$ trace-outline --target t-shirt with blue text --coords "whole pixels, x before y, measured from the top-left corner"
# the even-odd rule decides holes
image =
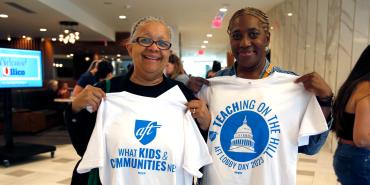
[[[87,149],[77,170],[81,174],[89,171],[94,168],[99,168],[99,174],[102,184],[109,185],[192,185],[192,176],[201,177],[203,173],[200,173],[199,168],[212,162],[207,146],[202,137],[191,115],[184,104],[186,100],[179,87],[175,86],[157,98],[143,97],[126,92],[114,93],[108,93],[105,100],[101,104],[98,111],[95,127],[89,142]]]
[[[213,159],[213,164],[206,166],[203,178],[204,185],[239,185],[243,184],[258,185],[294,185],[296,181],[296,170],[298,150],[298,146],[307,145],[309,136],[318,134],[327,130],[327,125],[323,114],[314,94],[306,91],[302,84],[293,83],[299,77],[292,75],[275,72],[266,78],[254,80],[241,78],[234,76],[225,76],[209,79],[211,85],[202,87],[198,98],[206,100],[212,116],[212,120],[208,135],[207,143]]]

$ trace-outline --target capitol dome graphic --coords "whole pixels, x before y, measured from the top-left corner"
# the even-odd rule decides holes
[[[237,130],[234,135],[233,139],[231,139],[231,144],[229,150],[231,152],[253,153],[255,153],[255,147],[254,149],[255,142],[253,138],[253,134],[251,128],[248,126],[247,121],[245,116],[243,123]]]

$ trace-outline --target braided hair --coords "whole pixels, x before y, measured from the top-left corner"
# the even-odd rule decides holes
[[[258,9],[250,7],[246,7],[241,9],[240,9],[233,14],[229,22],[229,24],[227,30],[228,34],[232,33],[231,32],[231,25],[237,18],[242,16],[245,15],[250,15],[255,17],[259,19],[262,27],[266,34],[269,33],[269,18],[265,13]]]

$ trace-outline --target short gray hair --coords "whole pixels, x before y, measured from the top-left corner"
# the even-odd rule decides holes
[[[157,22],[161,23],[168,29],[170,40],[170,42],[172,42],[172,38],[173,32],[172,28],[162,19],[157,17],[149,16],[141,18],[139,20],[135,22],[131,28],[130,36],[129,41],[131,43],[133,43],[136,38],[136,32],[140,26],[141,26],[147,23],[152,22]]]

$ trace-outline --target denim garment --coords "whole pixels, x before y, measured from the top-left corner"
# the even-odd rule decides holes
[[[370,149],[361,148],[354,146],[346,144],[338,143],[338,146],[334,155],[333,166],[339,182],[343,185],[370,185]]]

